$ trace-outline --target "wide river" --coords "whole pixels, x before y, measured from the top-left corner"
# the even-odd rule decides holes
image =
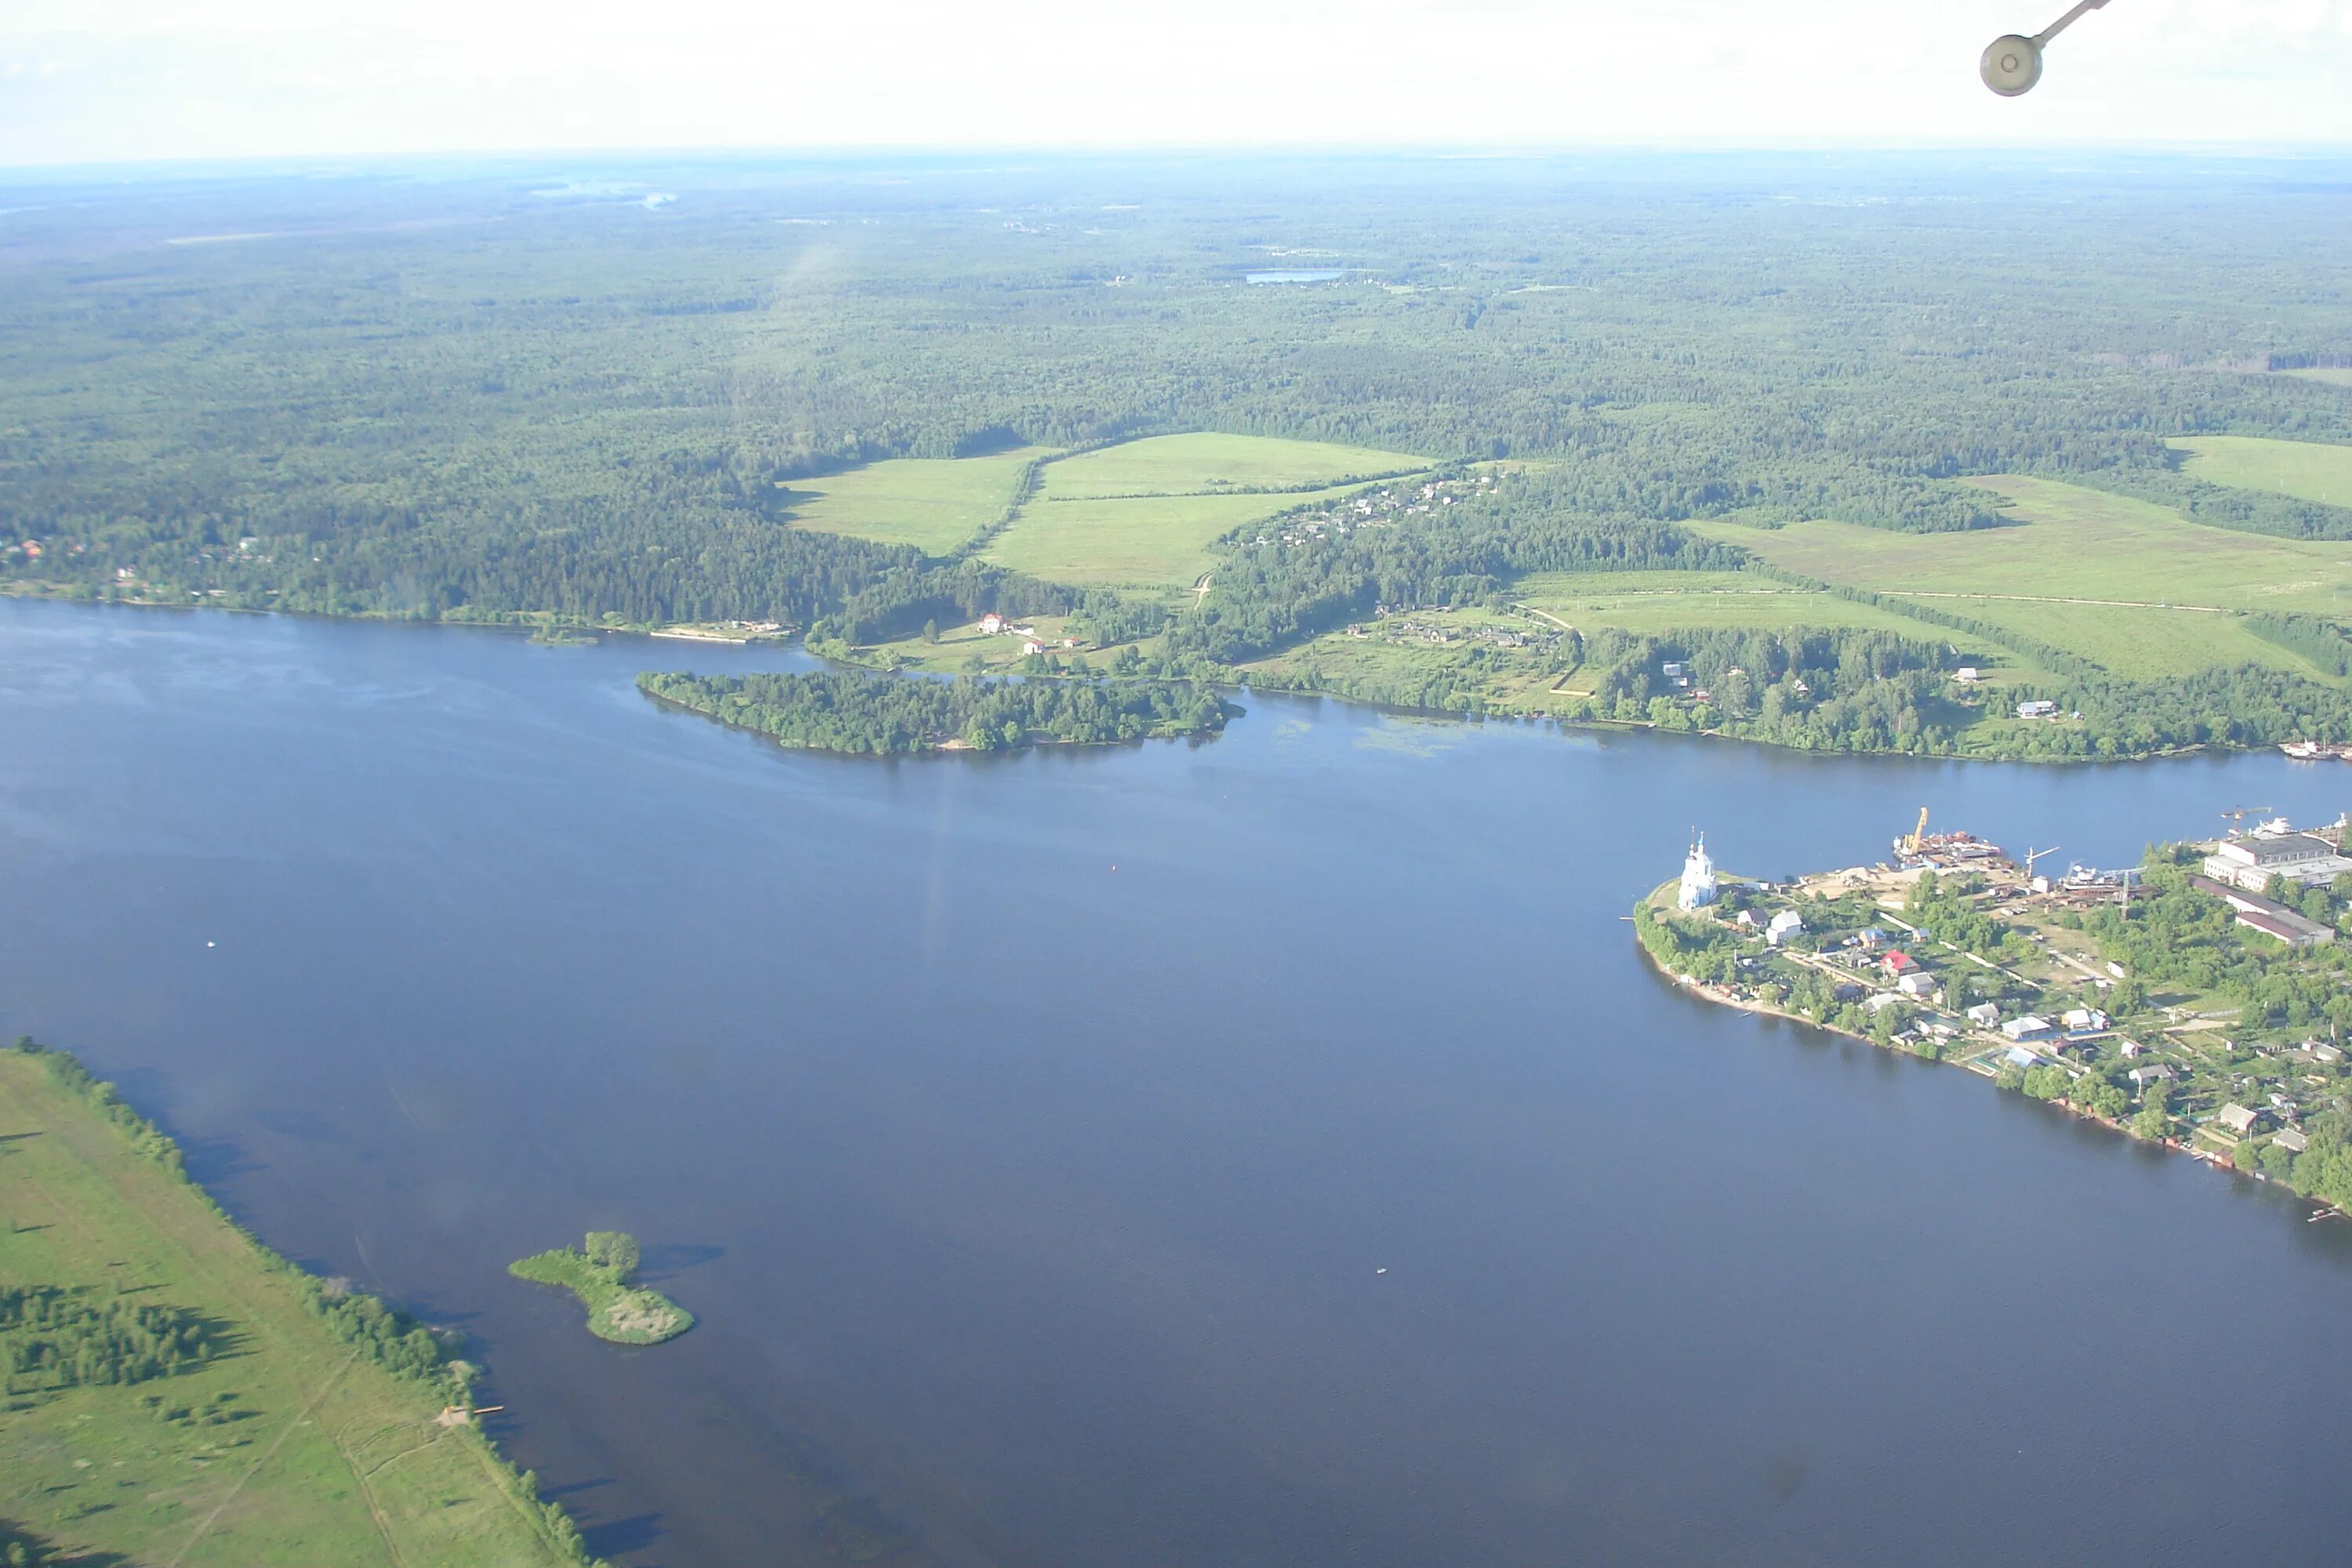
[[[227,1206],[281,1250],[470,1331],[491,1366],[500,1439],[581,1517],[594,1548],[636,1568],[813,1564],[884,1528],[916,1540],[895,1563],[1081,1568],[2338,1561],[2352,1534],[2352,1231],[2267,1188],[2134,1146],[1967,1076],[1687,1000],[1640,963],[1620,915],[1676,867],[1694,823],[1731,868],[1770,873],[1879,858],[1924,803],[1942,824],[2110,863],[2250,804],[2329,820],[2352,800],[2352,769],[2260,756],[2078,770],[1809,758],[1701,742],[1418,721],[1341,705],[1263,699],[1213,743],[889,763],[791,754],[639,698],[636,669],[791,668],[794,654],[635,640],[555,649],[490,633],[0,602],[0,1026],[75,1048],[183,1138]],[[568,1298],[508,1279],[511,1258],[607,1226],[639,1235],[653,1275],[703,1323],[673,1345],[633,1352],[593,1342]]]

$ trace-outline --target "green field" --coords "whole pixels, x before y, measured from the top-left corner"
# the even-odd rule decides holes
[[[1093,500],[1042,500],[1032,503],[983,552],[984,558],[1004,567],[1059,582],[1165,593],[1191,588],[1212,565],[1209,544],[1231,530],[1303,504],[1349,494],[1343,489],[1297,494],[1184,495]]]
[[[1949,635],[1895,613],[1825,594],[1798,589],[1738,572],[1536,574],[1513,584],[1517,600],[1569,624],[1586,636],[1608,627],[1649,637],[1676,630],[1733,627],[1780,630],[1801,626],[1874,628],[1914,637],[1947,638]]]
[[[2277,374],[2334,385],[2352,387],[2352,368],[2337,367],[2294,368]]]
[[[1058,582],[1175,595],[1194,585],[1212,565],[1208,546],[1225,532],[1300,506],[1340,499],[1370,476],[1416,468],[1422,461],[1405,455],[1343,446],[1251,437],[1199,434],[1147,438],[1058,459],[1045,465],[1039,494],[982,552],[987,561]]]
[[[2196,524],[2160,506],[2068,484],[2017,476],[1998,476],[1973,481],[2001,495],[2015,526],[1962,532],[1906,533],[1830,521],[1809,521],[1770,531],[1718,522],[1692,523],[1693,530],[1742,547],[1777,566],[1822,579],[1888,592],[2052,600],[2076,599],[2141,605],[2352,614],[2352,543],[2292,541]]]
[[[891,459],[822,478],[792,481],[787,498],[794,527],[911,546],[934,556],[946,555],[1003,515],[1026,467],[1048,449],[1030,447],[986,457],[954,459]]]
[[[2352,507],[2352,447],[2298,441],[2232,437],[2210,437],[2177,439],[2170,445],[2191,454],[2184,468],[2191,477],[2217,484],[2263,490],[2333,505]],[[2352,372],[2339,374],[2352,384]]]
[[[190,1310],[214,1322],[229,1352],[179,1374],[124,1384],[58,1388],[37,1373],[13,1376],[0,1420],[0,1517],[89,1560],[218,1568],[555,1564],[572,1563],[515,1475],[473,1426],[436,1423],[447,1384],[402,1381],[334,1338],[289,1269],[265,1255],[51,1075],[39,1058],[0,1050],[0,1279],[16,1286],[50,1285]]]
[[[1984,599],[1958,602],[1944,599],[1920,599],[1922,605],[1990,624],[2025,639],[2045,643],[2091,660],[2116,675],[2137,679],[2158,679],[2208,668],[2258,664],[2319,679],[2326,677],[2310,663],[2252,634],[2237,616],[2198,611],[2063,604],[2041,604]],[[1958,638],[1967,647],[1965,635],[1927,626],[1927,635]],[[2002,675],[2015,673],[2004,664],[1996,666]]]
[[[1395,452],[1308,441],[1194,432],[1131,441],[1057,460],[1045,469],[1044,497],[1052,500],[1226,493],[1242,489],[1286,489],[1307,486],[1329,487],[1358,479],[1416,471],[1428,466],[1426,459]]]

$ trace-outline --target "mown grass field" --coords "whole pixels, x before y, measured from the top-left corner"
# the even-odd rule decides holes
[[[2352,544],[2291,541],[2197,524],[2163,507],[2063,483],[2018,476],[1999,476],[1972,481],[2001,495],[2015,526],[1956,533],[1905,533],[1832,521],[1809,521],[1770,531],[1719,522],[1694,522],[1693,530],[1747,549],[1772,564],[1818,578],[1885,592],[2200,605],[2228,609],[2352,614]]]
[[[2338,506],[2352,506],[2352,447],[2256,437],[2210,437],[2177,439],[2170,445],[2191,455],[2184,467],[2189,475],[2211,483],[2263,490]],[[2352,373],[2340,373],[2352,385]]]
[[[440,1426],[434,1391],[397,1380],[335,1340],[288,1276],[268,1269],[251,1244],[49,1077],[38,1059],[0,1050],[0,1280],[129,1292],[132,1300],[188,1309],[225,1326],[234,1350],[190,1373],[133,1384],[36,1393],[24,1376],[0,1410],[0,1514],[64,1551],[191,1568],[298,1568],[551,1565],[567,1562],[508,1468],[473,1426]]]
[[[1947,640],[1951,635],[1895,613],[1825,594],[1798,589],[1740,573],[1644,573],[1533,574],[1513,585],[1516,599],[1591,635],[1603,628],[1617,628],[1640,636],[1687,629],[1745,628],[1784,630],[1801,626],[1880,629],[1916,638],[1926,636]]]
[[[1043,497],[1052,500],[1229,493],[1234,489],[1336,486],[1348,481],[1423,469],[1428,460],[1405,454],[1340,445],[1259,437],[1194,433],[1139,439],[1074,456],[1051,464],[1045,471]]]
[[[949,554],[1003,515],[1028,463],[1046,454],[1046,448],[1025,448],[985,457],[951,459],[891,459],[823,478],[792,481],[788,498],[794,527],[911,546],[935,557]]]
[[[2251,634],[2239,616],[2217,613],[2084,605],[2021,603],[1998,600],[1955,601],[1937,599],[1916,601],[1948,613],[1956,610],[2025,639],[2045,643],[2091,660],[2115,675],[2136,679],[2159,679],[2209,668],[2256,664],[2320,679],[2328,678],[2307,661]],[[1970,646],[1966,636],[1928,627],[1927,632]],[[2008,659],[1988,673],[1996,679],[2016,674]]]
[[[1337,445],[1254,437],[1196,434],[1146,438],[1055,460],[1044,467],[1039,494],[983,552],[986,559],[1012,569],[1060,582],[1179,596],[1210,569],[1209,544],[1226,532],[1299,506],[1339,499],[1373,476],[1421,469],[1425,463],[1408,455]]]
[[[1171,595],[1191,588],[1212,565],[1209,545],[1227,531],[1302,504],[1350,493],[1343,489],[1301,493],[1180,495],[1109,500],[1041,500],[1031,502],[983,552],[987,561],[1053,581]]]

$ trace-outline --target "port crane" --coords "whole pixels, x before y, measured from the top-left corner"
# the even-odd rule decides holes
[[[1920,810],[1916,824],[1909,836],[1901,841],[1901,847],[1906,852],[1916,853],[1924,847],[1929,817],[1929,808],[1923,806]]]
[[[2058,852],[2059,846],[2037,850],[2030,847],[2025,858],[2025,879],[2028,885],[2032,884],[2034,875],[2034,868],[2039,860]]]
[[[2234,826],[2233,831],[2242,833],[2244,819],[2250,816],[2255,817],[2258,823],[2265,819],[2274,808],[2268,805],[2230,808],[2221,813],[2222,817],[2232,822]]]

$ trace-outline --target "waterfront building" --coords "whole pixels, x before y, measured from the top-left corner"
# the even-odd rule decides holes
[[[1681,909],[1689,910],[1712,906],[1718,899],[1718,888],[1714,865],[1705,847],[1703,834],[1696,834],[1688,851],[1679,887],[1678,904]]]

